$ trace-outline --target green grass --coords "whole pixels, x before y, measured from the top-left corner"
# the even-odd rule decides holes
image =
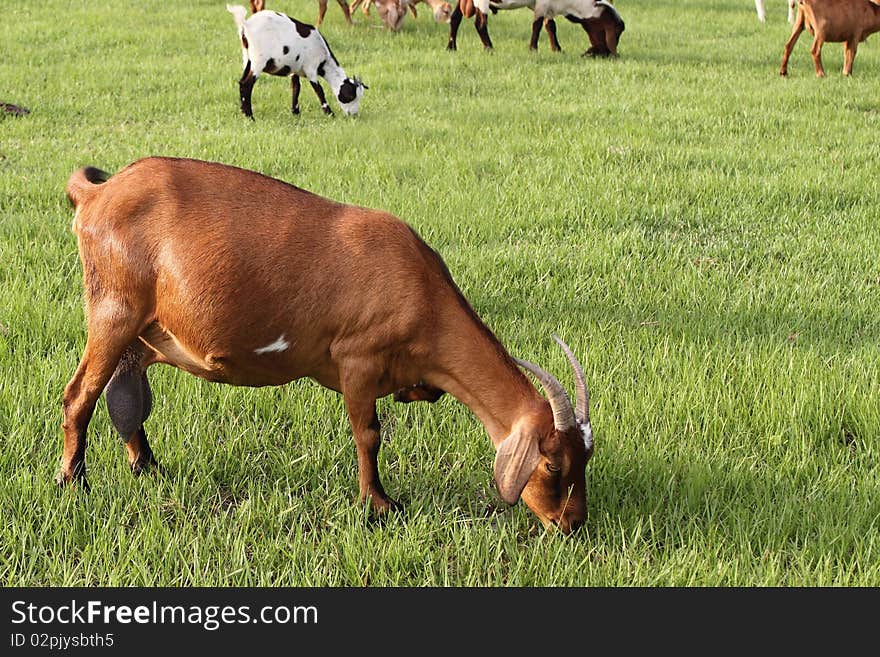
[[[254,92],[255,124],[237,112],[240,57],[233,22],[222,1],[101,3],[49,0],[7,6],[0,24],[2,100],[27,106],[30,116],[0,120],[0,584],[26,585],[880,585],[880,482],[878,476],[880,353],[880,177],[880,51],[874,41],[862,44],[851,80],[840,77],[842,47],[825,46],[826,80],[813,77],[807,36],[796,46],[787,80],[776,75],[788,29],[785,3],[770,3],[767,24],[759,24],[749,0],[617,0],[627,25],[617,61],[582,60],[587,38],[575,25],[559,21],[563,54],[527,51],[531,17],[527,9],[490,17],[495,52],[484,54],[470,22],[462,23],[458,53],[446,53],[447,27],[433,23],[426,9],[394,35],[358,14],[349,29],[334,4],[322,29],[347,72],[369,84],[358,118],[324,117],[310,89],[303,88],[300,117],[289,115],[289,85],[278,79],[259,80]],[[514,354],[541,363],[572,387],[570,369],[549,335],[559,332],[582,358],[592,391],[596,454],[588,469],[589,512],[586,527],[568,538],[544,531],[523,504],[506,508],[493,488],[491,443],[474,415],[452,398],[432,406],[380,403],[384,443],[379,463],[387,490],[406,504],[407,512],[376,524],[358,504],[354,447],[340,397],[310,381],[256,390],[212,385],[166,367],[150,370],[156,405],[146,427],[166,474],[133,478],[101,401],[90,428],[90,495],[52,484],[61,450],[61,396],[85,341],[80,270],[64,186],[70,172],[86,163],[112,171],[151,153],[216,160],[264,172],[334,199],[389,210],[409,222],[442,254],[469,300]],[[311,22],[318,9],[311,0],[277,0],[272,7]]]

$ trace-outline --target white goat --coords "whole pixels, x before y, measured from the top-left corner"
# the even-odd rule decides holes
[[[336,59],[324,38],[314,26],[306,24],[279,12],[269,11],[260,11],[247,18],[246,8],[240,5],[227,5],[227,10],[233,14],[241,40],[244,71],[239,82],[241,110],[245,115],[253,119],[251,100],[252,89],[260,73],[291,77],[292,91],[291,111],[299,115],[300,76],[307,77],[320,101],[322,110],[327,114],[332,114],[319,81],[319,75],[327,80],[343,112],[349,115],[357,114],[365,86],[358,78],[349,78]]]
[[[765,0],[754,0],[759,21],[765,22],[766,18],[765,4]],[[792,23],[796,14],[797,0],[787,0],[788,6],[788,22]]]

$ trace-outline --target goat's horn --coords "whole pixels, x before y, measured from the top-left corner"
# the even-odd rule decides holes
[[[533,374],[540,382],[546,394],[553,413],[555,428],[561,432],[575,426],[575,416],[568,396],[561,384],[552,375],[533,363],[518,358],[514,360],[521,366]]]
[[[585,380],[583,369],[572,351],[566,343],[554,334],[553,339],[560,345],[573,368],[575,376],[576,394],[576,417],[579,422],[586,424],[590,422],[589,411],[589,392]]]

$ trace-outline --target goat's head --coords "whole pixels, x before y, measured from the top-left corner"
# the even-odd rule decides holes
[[[452,8],[449,2],[444,2],[439,4],[434,8],[433,13],[435,21],[439,23],[449,23],[451,19]]]
[[[343,112],[348,115],[355,115],[359,110],[359,104],[364,92],[369,87],[356,77],[354,78],[345,78],[340,86],[337,96],[337,99]]]
[[[407,5],[400,0],[376,0],[376,3],[380,17],[387,28],[395,32],[400,30],[407,11]]]
[[[574,409],[562,385],[551,375],[533,363],[517,359],[517,363],[536,377],[547,395],[548,403],[540,412],[521,418],[498,447],[494,467],[496,483],[503,499],[512,505],[520,497],[546,526],[556,526],[566,534],[584,523],[586,512],[585,467],[593,452],[593,438],[589,412],[589,395],[582,368],[568,346],[554,335],[574,369],[577,395]]]

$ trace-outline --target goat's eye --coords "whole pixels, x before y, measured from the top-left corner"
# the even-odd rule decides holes
[[[545,466],[548,472],[555,473],[556,473],[560,472],[561,468],[549,462],[545,464]]]

